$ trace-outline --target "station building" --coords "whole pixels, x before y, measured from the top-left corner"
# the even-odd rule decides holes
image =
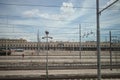
[[[7,48],[5,47],[12,49],[17,49],[32,50],[39,50],[37,49],[44,50],[48,50],[46,49],[53,50],[69,50],[73,51],[71,50],[77,51],[81,49],[84,50],[96,50],[97,48],[96,44],[97,44],[95,41],[81,42],[82,43],[78,42],[65,42],[59,41],[53,42],[51,41],[47,43],[45,42],[30,42],[24,39],[0,39],[0,48]],[[116,50],[120,50],[120,43],[111,43],[112,44],[110,48],[110,44],[109,42],[101,42],[100,44],[101,50],[110,50],[108,49]]]

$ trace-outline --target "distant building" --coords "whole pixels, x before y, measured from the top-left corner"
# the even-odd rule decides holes
[[[23,39],[0,39],[0,48],[6,47],[12,49],[17,49],[32,50],[38,50],[38,46],[40,50],[45,50],[47,49],[47,45],[49,50],[72,50],[70,51],[74,50],[76,51],[80,49],[80,47],[79,42],[63,42],[59,41],[53,42],[49,42],[49,44],[48,46],[45,42],[38,42],[40,43],[36,42],[28,42],[27,40]],[[90,42],[82,42],[81,45],[81,49],[84,50],[94,50],[98,49],[96,47],[96,42],[94,41]],[[110,46],[110,43],[108,42],[101,42],[100,45],[102,50],[109,50]],[[120,50],[120,43],[114,44],[116,43],[112,44],[112,50]]]

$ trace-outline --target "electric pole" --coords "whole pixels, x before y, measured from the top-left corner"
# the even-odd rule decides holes
[[[79,56],[81,60],[81,25],[79,23]]]
[[[100,50],[100,31],[99,18],[99,0],[96,0],[96,16],[97,28],[97,32],[96,30],[97,36],[97,70],[98,80],[101,80],[101,63]]]
[[[110,48],[109,52],[110,50],[110,70],[112,70],[112,57],[111,46],[112,42],[111,44],[111,31],[109,31],[109,34],[110,38],[109,36],[110,40],[110,45],[109,50]]]
[[[97,37],[97,70],[98,80],[101,80],[101,63],[100,50],[100,24],[99,26],[100,20],[99,22],[100,18],[99,20],[100,15],[103,11],[107,9],[118,1],[120,0],[116,0],[111,3],[107,6],[101,10],[99,12],[99,0],[96,0],[96,18],[97,30],[96,29]]]
[[[39,30],[38,28],[37,39],[38,42],[37,43],[38,54],[39,56],[40,50],[40,41],[39,34]]]

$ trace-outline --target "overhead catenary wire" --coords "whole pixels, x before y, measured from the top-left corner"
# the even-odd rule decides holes
[[[23,4],[11,3],[0,3],[2,5],[9,5],[22,6],[34,6],[47,7],[60,7],[62,6],[54,5],[46,5],[38,4],[40,5],[36,4]],[[63,7],[72,8],[78,8],[91,9],[97,9],[94,7],[79,7],[75,6],[77,7],[65,6]]]
[[[0,2],[1,5],[5,5],[14,6],[27,6],[31,7],[35,6],[44,7],[54,8],[58,8],[62,6],[54,5],[48,5],[36,4],[24,4],[12,3],[6,3]],[[76,8],[89,9],[96,9],[96,7],[88,7],[76,6],[73,7],[69,6],[65,6],[63,7],[72,8]],[[120,10],[118,9],[108,9],[111,10]],[[102,9],[104,8],[100,8],[98,9]]]
[[[1,33],[35,33],[33,32],[0,32]]]
[[[15,27],[24,27],[25,28],[25,27],[40,27],[40,25],[33,25],[33,24],[14,24],[14,23],[0,23],[0,26],[2,27],[1,25],[4,25],[5,27],[10,27],[10,28],[13,28],[14,25]],[[76,26],[75,28],[72,27],[72,28],[65,28],[66,27],[62,28],[62,27],[51,27],[51,26],[45,26],[45,28],[59,28],[59,29],[62,28],[62,29],[78,29]],[[106,29],[104,28],[104,29],[103,28],[101,30],[120,30],[120,29],[114,29],[114,28],[113,29]],[[93,24],[94,25],[93,23],[95,22],[87,22],[88,24]],[[81,24],[83,23],[83,24],[86,24],[86,22],[82,22]],[[109,24],[109,23],[101,23],[101,24]],[[7,26],[7,25],[10,25],[10,26]],[[86,27],[86,28],[89,28],[89,27]],[[75,24],[76,25],[76,24]],[[6,25],[6,26],[5,25]],[[68,26],[67,26],[68,27]]]
[[[23,16],[25,15],[20,16],[16,15],[8,15],[0,14],[0,18],[4,18],[8,19],[17,18],[28,19],[32,19],[30,18],[34,19],[38,19],[45,20],[46,22],[46,20],[50,21],[54,21],[67,22],[71,22],[71,20],[67,19],[56,19],[44,18],[41,17],[40,19],[38,16],[30,17],[25,16],[27,17]],[[88,23],[90,22],[82,22],[84,23]],[[92,22],[90,23],[95,23],[96,22]]]

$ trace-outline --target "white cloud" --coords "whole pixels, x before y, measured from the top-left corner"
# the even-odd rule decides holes
[[[23,17],[27,17],[30,19],[18,20],[20,19],[16,20],[10,20],[9,23],[14,24],[30,25],[38,25],[41,30],[43,26],[44,28],[45,26],[44,30],[45,28],[48,29],[47,27],[55,27],[57,28],[52,28],[52,29],[48,31],[53,32],[55,32],[55,34],[53,34],[53,36],[55,39],[59,39],[63,40],[61,39],[67,40],[72,39],[71,35],[60,34],[62,35],[60,36],[56,36],[56,32],[57,30],[61,33],[73,33],[77,31],[75,30],[68,30],[64,31],[62,28],[66,27],[70,28],[68,27],[73,27],[73,28],[77,26],[75,25],[69,25],[70,21],[71,23],[73,19],[74,21],[75,19],[87,14],[88,12],[88,10],[83,8],[74,8],[74,6],[72,2],[63,2],[61,6],[60,8],[59,6],[59,10],[58,12],[56,11],[58,13],[54,13],[54,10],[53,13],[42,12],[37,8],[38,9],[34,9],[23,12]],[[34,38],[36,41],[37,37],[36,39],[36,33],[32,34],[33,33],[28,33],[31,34],[29,35],[28,35],[24,33],[22,34],[21,32],[21,35],[22,35],[24,36],[18,36],[20,35],[14,34],[14,35],[18,37],[16,38],[21,38],[21,37],[30,41],[31,40],[33,41]],[[88,4],[88,2],[86,3],[87,0],[82,2],[80,6],[84,7],[88,6],[92,6],[90,5],[94,3],[92,3]],[[27,30],[23,28],[22,30],[19,29],[15,31],[22,32],[27,32],[24,30]],[[36,20],[35,20],[34,17],[40,18]],[[66,20],[64,21],[59,21],[60,20]],[[31,35],[34,35],[32,37],[30,35]],[[35,29],[36,31],[36,26]],[[45,34],[40,34],[43,35]],[[56,21],[57,19],[58,21]],[[29,28],[31,28],[30,26]],[[51,35],[52,37],[52,34]]]
[[[39,15],[39,10],[37,9],[32,9],[31,11],[27,11],[23,13],[24,16],[29,17],[36,17],[37,15],[38,13]]]
[[[72,21],[82,16],[87,14],[88,12],[89,11],[83,8],[75,8],[72,2],[68,1],[70,2],[63,2],[60,8],[59,7],[59,12],[56,14],[57,13],[53,14],[55,13],[51,14],[53,13],[48,14],[50,13],[44,13],[42,12],[38,9],[34,9],[23,12],[23,15],[29,17],[39,17],[41,19],[42,17],[43,20],[46,19],[48,19],[48,21],[46,20],[46,23],[44,24],[45,26],[60,27],[64,27],[65,26]],[[83,7],[90,6],[88,7],[93,6],[92,4],[94,3],[88,3],[87,0],[86,1],[82,1],[84,2],[80,5]],[[58,20],[59,21],[54,21],[54,20]]]
[[[41,13],[39,9],[34,9],[27,11],[24,12],[23,15],[29,17],[41,17],[47,19],[61,20],[64,20],[65,18],[65,20],[69,18],[67,17],[73,16],[75,12],[75,9],[72,7],[74,7],[72,3],[70,2],[63,2],[62,7],[61,5],[59,14],[51,14],[45,13]]]
[[[88,9],[80,8],[75,8],[72,2],[68,1],[70,2],[63,2],[57,13],[53,13],[55,12],[49,14],[49,13],[44,12],[44,13],[39,10],[40,9],[35,9],[29,10],[24,12],[23,15],[29,17],[39,17],[41,21],[44,21],[44,23],[40,22],[42,23],[39,23],[40,25],[43,24],[45,28],[46,27],[55,27],[57,28],[53,28],[50,30],[48,31],[55,32],[55,34],[57,30],[62,32],[63,33],[61,28],[64,28],[69,26],[70,27],[76,27],[76,25],[69,25],[69,23],[78,18],[84,15],[88,14],[89,10]],[[93,3],[88,3],[87,0],[83,1],[80,6],[84,7],[88,7],[93,6]],[[64,36],[67,36],[63,34],[62,38],[60,37],[62,36],[55,36],[55,39],[62,39],[68,40],[68,38]],[[73,33],[77,31],[75,30],[76,31],[72,30],[68,30],[64,31],[67,33],[68,31],[68,33],[73,32]],[[30,25],[31,23],[38,24],[37,22],[34,21],[32,23],[31,20],[30,20],[26,21],[23,21],[29,23],[29,21],[30,21]],[[70,34],[69,36],[71,36]],[[64,21],[61,21],[62,20]]]
[[[75,12],[75,10],[73,4],[70,2],[66,3],[68,2],[63,2],[63,4],[60,9],[62,14],[67,15],[65,14],[69,15],[73,15]]]

